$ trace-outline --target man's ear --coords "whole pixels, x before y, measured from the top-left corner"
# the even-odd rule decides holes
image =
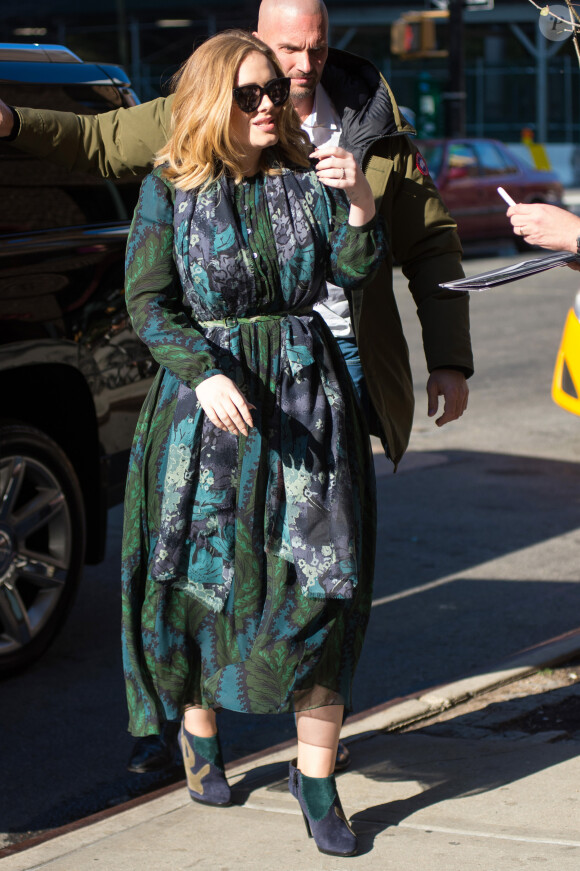
[[[252,34],[255,38],[260,39],[261,39],[257,31],[254,31]]]

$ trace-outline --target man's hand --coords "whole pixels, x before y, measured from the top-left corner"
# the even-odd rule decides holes
[[[0,99],[0,137],[4,137],[10,135],[12,131],[14,123],[14,117],[12,112],[4,102]]]
[[[512,224],[514,233],[524,238],[527,243],[555,250],[564,250],[575,253],[577,249],[577,238],[580,234],[580,218],[574,214],[558,207],[546,204],[536,203],[532,204],[518,204],[509,208],[506,213]]]
[[[428,405],[428,416],[432,417],[437,414],[439,403],[439,396],[444,396],[444,404],[443,413],[435,422],[437,426],[441,426],[460,417],[467,407],[469,389],[464,374],[458,371],[449,369],[437,369],[431,373],[427,383]]]

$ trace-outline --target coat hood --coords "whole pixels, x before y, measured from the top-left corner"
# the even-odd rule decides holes
[[[378,139],[395,135],[416,133],[414,129],[401,114],[392,94],[380,72],[371,62],[357,56],[341,50],[330,48],[321,82],[328,94],[341,118],[342,124],[341,146],[352,152],[359,163],[363,166],[368,147]]]

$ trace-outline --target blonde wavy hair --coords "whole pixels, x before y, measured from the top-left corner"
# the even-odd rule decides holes
[[[233,102],[233,90],[240,65],[249,54],[256,52],[265,56],[274,68],[277,77],[284,74],[272,50],[264,43],[244,30],[229,30],[207,39],[182,66],[174,78],[175,94],[172,110],[172,134],[166,145],[156,156],[155,165],[166,165],[164,174],[178,189],[187,190],[207,186],[227,173],[238,183],[243,177],[242,166],[243,156],[230,135],[230,119]],[[308,167],[309,139],[302,130],[292,103],[288,100],[281,108],[278,118],[279,143],[262,151],[260,169],[267,174],[281,174],[286,166]]]

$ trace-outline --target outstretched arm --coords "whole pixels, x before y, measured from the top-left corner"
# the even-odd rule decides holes
[[[95,115],[78,115],[74,113],[22,108],[11,109],[0,101],[0,136],[9,136],[18,148],[35,156],[50,160],[69,169],[98,173],[106,177],[118,177],[129,174],[139,174],[150,169],[157,151],[166,143],[170,133],[172,97],[158,99],[129,108],[123,108]]]

